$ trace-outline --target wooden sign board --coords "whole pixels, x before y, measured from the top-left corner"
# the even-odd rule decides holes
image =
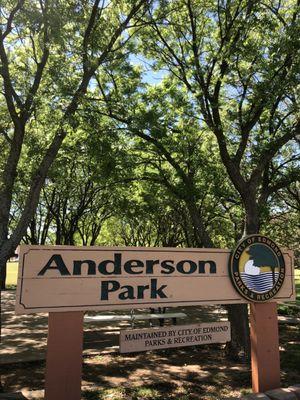
[[[16,305],[16,313],[54,312],[94,310],[111,310],[181,306],[213,304],[244,303],[248,302],[234,288],[230,279],[228,269],[230,250],[216,249],[145,248],[140,248],[53,246],[21,246]],[[271,301],[290,301],[295,299],[294,276],[292,251],[283,251],[286,268],[285,278],[281,289]]]
[[[231,340],[230,327],[230,322],[213,322],[209,323],[205,323],[190,325],[171,326],[167,327],[147,329],[142,329],[120,330],[120,353],[127,353],[160,349],[173,348],[205,344],[220,343],[225,343]]]

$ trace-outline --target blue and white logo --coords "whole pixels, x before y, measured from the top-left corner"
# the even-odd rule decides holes
[[[270,239],[260,235],[253,235],[245,238],[237,247],[231,256],[229,269],[231,278],[235,287],[239,293],[249,300],[256,301],[266,301],[273,297],[280,289],[283,283],[285,275],[285,266],[282,253],[278,246]]]

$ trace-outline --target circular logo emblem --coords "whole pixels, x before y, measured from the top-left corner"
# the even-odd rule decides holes
[[[269,300],[276,295],[282,286],[285,276],[285,264],[282,252],[276,244],[269,238],[259,235],[252,235],[246,237],[240,242],[232,253],[230,258],[229,269],[229,274],[236,290],[246,299],[255,302],[261,302]]]

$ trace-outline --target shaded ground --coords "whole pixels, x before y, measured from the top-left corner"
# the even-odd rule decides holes
[[[141,353],[133,356],[121,356],[114,354],[92,357],[85,357],[83,368],[83,399],[130,399],[139,394],[139,399],[180,399],[185,400],[198,399],[216,399],[230,397],[247,391],[250,386],[249,370],[246,366],[234,363],[224,363],[222,349],[218,346],[204,348],[191,348],[182,350]],[[38,390],[43,388],[44,361],[19,365],[9,365],[4,374],[5,386],[11,390],[30,389]]]
[[[164,350],[128,355],[119,355],[117,349],[120,324],[89,324],[85,325],[84,344],[83,385],[83,399],[128,400],[168,399],[187,400],[213,400],[240,396],[250,391],[250,372],[248,366],[231,362],[225,359],[223,345],[196,346],[179,349]],[[47,332],[47,320],[46,315],[15,316],[13,311],[14,301],[14,292],[10,291],[3,294],[4,319],[3,324],[3,340],[0,351],[0,362],[1,380],[6,391],[22,391],[26,394],[25,389],[32,391],[31,398],[41,399],[43,395],[45,362],[43,361]],[[282,385],[287,386],[294,383],[300,383],[300,336],[299,325],[280,325],[282,372]],[[188,320],[180,322],[185,323],[223,318],[224,314],[218,316],[219,310],[207,307],[202,309],[192,308],[180,309],[189,314]],[[28,361],[14,363],[18,358]],[[122,323],[122,327],[131,325],[128,323]]]
[[[15,303],[15,292],[11,290],[2,293],[2,342],[0,348],[0,365],[10,363],[41,360],[45,359],[46,344],[47,338],[47,314],[41,314],[15,315],[14,309]],[[130,321],[125,322],[109,322],[85,323],[84,330],[84,355],[88,355],[99,354],[99,350],[104,353],[118,352],[118,348],[119,332],[120,328],[131,327]],[[177,321],[179,323],[188,323],[227,319],[225,311],[220,308],[212,307],[202,307],[200,312],[198,308],[192,307],[187,308],[171,309],[175,312],[178,311],[186,313],[188,317],[184,320]],[[135,321],[135,327],[149,327],[149,321]],[[105,312],[106,315],[113,314],[118,314],[118,312]],[[122,314],[130,314],[128,310],[119,313]]]

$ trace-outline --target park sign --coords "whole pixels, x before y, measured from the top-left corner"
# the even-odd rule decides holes
[[[230,322],[226,321],[222,322],[210,322],[198,324],[161,327],[146,329],[125,329],[120,331],[120,337],[119,341],[120,345],[120,353],[128,353],[152,350],[182,347],[218,343],[225,343],[231,341]]]
[[[233,253],[226,249],[201,249],[122,247],[33,246],[21,245],[16,306],[16,313],[54,312],[96,310],[110,310],[201,305],[212,304],[230,304],[272,301],[290,301],[295,299],[293,260],[293,253],[288,250],[282,250],[272,241],[259,235],[252,235],[244,239]],[[260,257],[261,249],[269,248]]]

